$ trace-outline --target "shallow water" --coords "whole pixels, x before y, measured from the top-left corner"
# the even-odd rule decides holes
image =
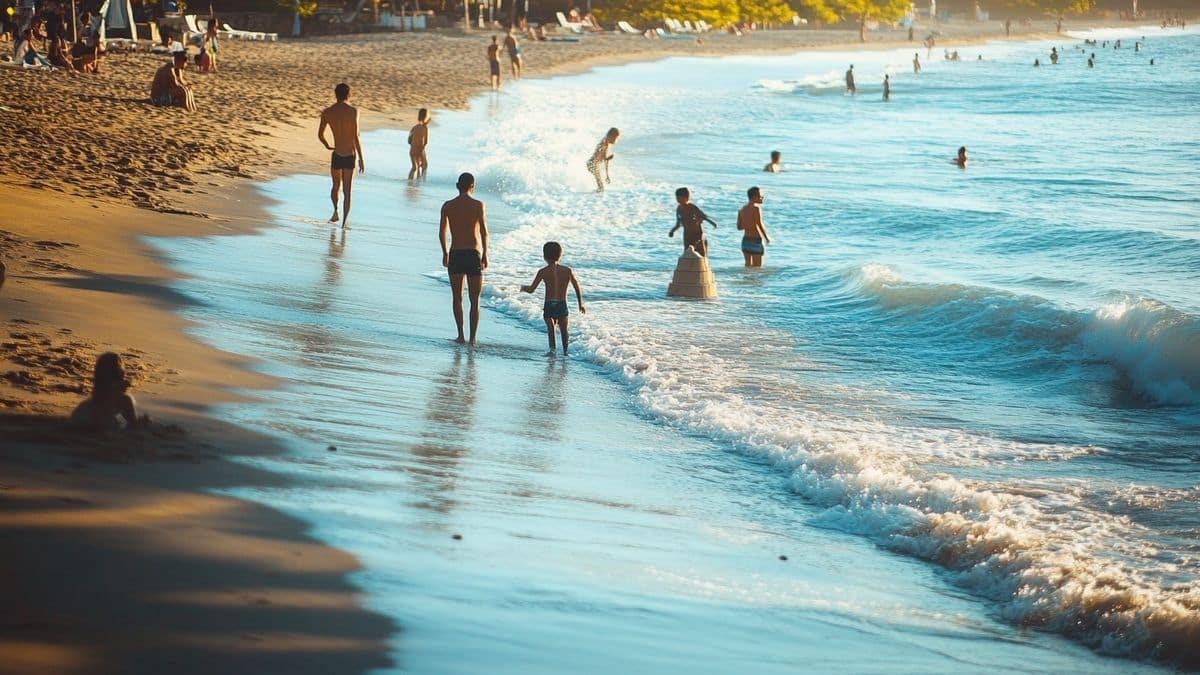
[[[361,556],[370,605],[398,619],[397,669],[419,672],[610,670],[731,672],[835,668],[859,671],[1017,670],[1119,672],[1189,658],[1200,630],[1200,197],[1200,60],[1197,34],[1148,30],[1141,54],[1126,31],[1121,51],[1097,47],[1097,68],[1065,37],[1059,66],[1031,68],[1050,46],[1017,42],[961,50],[963,63],[921,57],[926,70],[912,76],[911,51],[662,61],[510,86],[434,123],[429,181],[406,185],[405,131],[379,131],[364,138],[369,172],[356,183],[353,229],[343,235],[321,225],[327,177],[293,176],[265,185],[277,225],[253,236],[158,242],[190,279],[181,288],[205,303],[191,313],[210,342],[257,357],[290,386],[230,415],[290,440],[295,453],[269,466],[297,478],[293,489],[245,494],[311,519],[320,536]],[[436,241],[436,212],[459,170],[474,171],[491,214],[493,240],[482,348],[473,353],[454,347]],[[561,241],[584,286],[590,313],[574,317],[576,355],[546,360],[539,299],[515,292],[535,272],[545,239]],[[721,225],[709,235],[720,301],[700,304],[663,298],[680,241],[666,237],[679,184]],[[764,216],[773,238],[763,270],[743,270],[733,215],[755,183],[765,191]],[[610,191],[592,195],[583,161],[607,126],[622,128]],[[860,95],[843,97],[840,78],[853,58]],[[759,174],[771,148],[784,151],[784,174]],[[948,161],[962,143],[973,157],[965,172]],[[893,101],[879,101],[882,73],[892,73]]]

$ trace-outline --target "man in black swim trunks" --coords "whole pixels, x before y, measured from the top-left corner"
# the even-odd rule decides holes
[[[500,83],[500,60],[499,62],[500,47],[497,36],[492,35],[491,43],[487,48],[487,59],[489,63],[490,75],[490,82],[493,90],[498,90]]]
[[[448,271],[452,292],[452,307],[458,333],[455,342],[466,343],[463,328],[462,292],[465,279],[468,286],[471,305],[470,316],[470,345],[475,346],[479,319],[479,303],[483,282],[483,270],[488,267],[488,234],[484,203],[471,197],[476,181],[471,173],[462,173],[457,182],[459,196],[444,203],[441,211],[439,227],[439,239],[443,253],[442,264]],[[447,231],[451,237],[447,247]]]
[[[335,87],[335,95],[337,102],[323,111],[320,118],[318,137],[324,146],[332,152],[330,170],[332,180],[331,199],[333,203],[333,214],[329,221],[335,224],[338,220],[338,191],[344,187],[344,196],[342,214],[342,227],[345,228],[351,205],[351,188],[356,160],[359,173],[365,170],[359,134],[359,115],[357,109],[347,104],[350,94],[350,87],[342,82]],[[335,142],[330,145],[325,136],[327,126],[331,129]]]

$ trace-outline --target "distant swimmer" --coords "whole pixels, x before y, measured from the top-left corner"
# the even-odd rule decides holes
[[[609,175],[609,163],[613,158],[611,151],[612,146],[618,141],[620,133],[616,127],[609,129],[605,136],[598,144],[587,162],[587,169],[593,176],[596,182],[598,192],[603,192],[605,183],[611,183]],[[601,165],[604,170],[604,176],[602,181],[600,173]]]
[[[1053,65],[1057,65],[1059,58],[1059,54],[1057,51],[1056,47],[1052,47],[1050,54],[1050,60]]]
[[[1114,50],[1117,50],[1121,48],[1121,39],[1120,41],[1119,39],[1115,41],[1114,46]]]
[[[951,161],[954,163],[960,168],[965,169],[968,164],[968,153],[966,147],[962,145],[958,150],[957,156]]]
[[[547,265],[539,270],[530,284],[521,287],[521,292],[534,293],[540,284],[545,283],[546,291],[543,310],[543,316],[547,329],[549,348],[548,356],[554,356],[556,348],[555,327],[560,331],[563,351],[564,355],[568,353],[568,342],[569,310],[567,302],[568,286],[573,287],[580,313],[586,313],[579,284],[571,268],[559,264],[562,254],[562,246],[556,242],[546,242],[543,247],[543,258]]]
[[[920,73],[922,68],[919,59],[919,53],[914,53],[913,64],[913,70],[914,74]]]
[[[983,61],[984,59],[981,53],[977,57],[977,61]]]
[[[777,150],[770,153],[770,162],[764,166],[763,171],[770,173],[778,173],[782,171],[781,156],[781,152]]]
[[[499,55],[500,49],[497,36],[492,35],[491,43],[486,50],[487,60],[489,64],[490,83],[493,90],[498,90],[500,86],[500,66]]]
[[[890,76],[885,73],[885,78],[883,82],[883,92],[882,97],[884,102],[890,101],[891,86],[890,83]]]
[[[1135,42],[1135,53],[1139,53],[1141,50],[1141,42]]]
[[[741,208],[737,215],[737,229],[743,232],[741,247],[744,257],[746,267],[761,267],[763,257],[765,253],[764,240],[768,245],[771,241],[762,219],[761,206],[763,199],[762,193],[759,187],[755,186],[747,191],[748,203]]]
[[[1087,64],[1088,68],[1094,68],[1094,57],[1089,57],[1087,61]]]
[[[690,191],[684,186],[675,191],[677,203],[676,224],[669,232],[668,237],[674,237],[676,231],[682,228],[684,232],[683,243],[685,251],[690,245],[699,255],[707,257],[707,242],[704,236],[703,223],[707,221],[717,228],[717,223],[709,217],[698,207],[690,202]]]
[[[339,190],[344,192],[341,221],[343,229],[347,222],[351,206],[351,190],[356,160],[359,173],[363,173],[365,169],[359,134],[359,114],[357,109],[348,104],[351,92],[348,84],[340,83],[335,88],[336,103],[321,112],[318,137],[324,146],[331,151],[330,175],[332,180],[331,199],[333,206],[333,214],[328,222],[334,223],[338,221],[338,200]],[[327,127],[331,130],[334,139],[332,145],[326,140],[325,131]]]
[[[428,109],[423,108],[418,111],[418,122],[410,131],[408,139],[411,167],[408,180],[426,176],[428,164],[426,152],[428,141],[428,127],[430,120]]]
[[[443,254],[442,263],[448,272],[452,293],[452,309],[457,328],[456,343],[466,343],[463,327],[462,291],[465,279],[468,286],[471,306],[470,315],[470,345],[475,346],[479,319],[479,304],[483,282],[483,272],[488,266],[488,233],[484,203],[471,197],[476,183],[471,173],[464,173],[459,176],[456,186],[459,192],[458,196],[444,203],[441,210],[439,224],[439,239]]]
[[[856,94],[856,89],[853,70],[854,66],[851,64],[845,75],[846,90],[846,94],[852,95]]]
[[[1035,58],[1035,61],[1033,65],[1035,67],[1040,67],[1040,60]]]
[[[1153,57],[1150,61],[1150,65],[1153,66],[1155,65],[1155,60]]]

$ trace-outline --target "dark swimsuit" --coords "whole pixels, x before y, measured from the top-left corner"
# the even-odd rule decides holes
[[[353,153],[347,156],[338,155],[336,152],[331,152],[331,169],[354,169],[355,165],[356,155]]]
[[[568,305],[565,300],[546,300],[544,304],[544,319],[560,320],[567,318],[569,314]]]
[[[459,250],[450,250],[449,255],[448,273],[452,275],[482,276],[482,263],[480,253],[474,249],[461,249]]]
[[[763,256],[765,251],[763,244],[763,239],[746,237],[742,240],[741,249],[744,254]]]

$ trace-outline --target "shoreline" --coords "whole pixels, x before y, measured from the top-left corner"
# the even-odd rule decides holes
[[[18,457],[6,457],[0,501],[10,515],[1,521],[8,535],[43,538],[13,563],[11,578],[26,577],[49,556],[70,560],[71,542],[92,528],[120,539],[156,531],[164,521],[189,532],[193,547],[178,560],[192,570],[209,562],[209,546],[227,546],[230,532],[251,522],[259,532],[269,524],[289,533],[274,540],[264,536],[251,555],[260,585],[280,568],[294,571],[279,551],[298,545],[319,562],[303,580],[322,592],[294,594],[280,603],[290,618],[332,609],[355,612],[357,629],[371,639],[332,643],[314,642],[308,655],[294,632],[257,628],[239,641],[260,646],[249,649],[227,634],[186,642],[164,634],[156,649],[194,649],[213,658],[243,659],[291,656],[295,663],[269,662],[269,666],[321,673],[312,654],[353,655],[361,661],[323,662],[327,668],[364,668],[385,665],[394,626],[381,633],[384,618],[361,609],[345,576],[358,565],[349,555],[310,539],[303,523],[252,502],[211,495],[210,490],[223,485],[253,485],[279,479],[224,459],[229,456],[280,452],[280,445],[209,417],[214,403],[243,400],[232,391],[272,387],[272,379],[255,372],[252,361],[213,349],[187,333],[189,324],[173,311],[193,301],[169,287],[178,277],[140,237],[238,234],[267,226],[265,198],[256,188],[261,181],[294,172],[311,173],[316,161],[315,124],[300,125],[312,116],[297,116],[268,127],[270,136],[254,142],[272,148],[271,164],[250,172],[236,166],[216,177],[188,178],[197,189],[171,205],[129,192],[135,203],[178,211],[170,215],[111,201],[24,187],[9,191],[20,208],[11,212],[18,225],[0,241],[0,254],[9,261],[9,279],[0,293],[9,339],[19,346],[4,353],[5,371],[13,367],[14,354],[28,362],[16,366],[41,377],[3,385],[1,425],[18,440]],[[168,425],[124,441],[87,442],[60,431],[54,420],[82,395],[67,388],[89,371],[94,354],[109,348],[125,351],[142,381],[137,388],[151,415],[187,425],[187,433]],[[113,657],[95,644],[58,649],[49,643],[69,623],[83,636],[118,598],[69,612],[72,620],[39,615],[22,622],[19,640],[0,641],[0,651],[30,668],[19,672],[95,672],[115,658],[126,668],[121,649],[135,647],[117,640]],[[667,49],[566,59],[531,77],[558,77],[606,66],[671,57],[800,52],[815,49],[893,49],[911,42],[856,42],[698,53]],[[272,594],[243,595],[222,586],[256,578],[234,564],[221,575],[210,575],[205,601],[189,600],[194,606],[243,605],[243,613],[272,604]],[[132,559],[145,562],[158,554],[156,547],[140,543],[133,549],[109,548],[115,583],[134,581],[119,573]],[[87,595],[87,588],[32,584],[39,594],[27,604],[53,607]],[[393,127],[416,107],[364,110],[363,131]],[[164,609],[148,605],[125,608],[145,619]],[[102,537],[84,547],[84,556],[105,550]],[[944,46],[978,43],[998,38],[989,36]],[[479,82],[465,100],[487,89]],[[53,361],[64,354],[71,360],[66,367]],[[49,670],[38,670],[38,662],[58,664]],[[125,338],[133,325],[140,335],[135,339]],[[1022,36],[1021,41],[1043,39],[1043,35]],[[148,514],[138,504],[156,503]],[[238,514],[227,521],[213,514]]]

